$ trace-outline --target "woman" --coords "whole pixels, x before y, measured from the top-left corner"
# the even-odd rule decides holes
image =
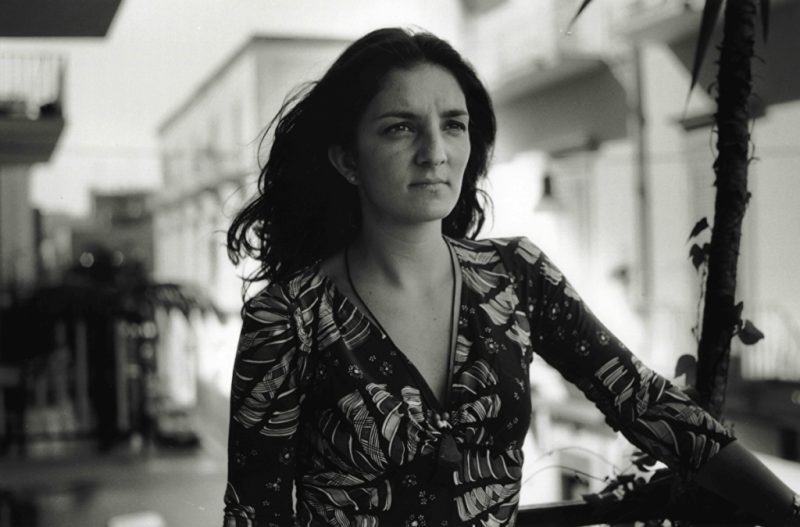
[[[270,156],[261,174],[259,196],[237,216],[227,236],[232,259],[251,254],[261,262],[256,278],[271,284],[246,304],[232,387],[226,525],[321,525],[398,526],[513,525],[517,510],[522,462],[521,446],[529,425],[528,369],[535,351],[580,388],[631,441],[673,467],[716,489],[735,465],[735,476],[758,484],[727,485],[726,496],[756,504],[755,512],[770,521],[790,522],[793,494],[735,442],[730,433],[663,379],[645,367],[599,323],[547,257],[526,238],[473,241],[485,218],[478,182],[485,176],[495,135],[495,121],[490,99],[474,72],[447,43],[430,34],[382,28],[352,44],[319,81],[287,103],[277,121]]]

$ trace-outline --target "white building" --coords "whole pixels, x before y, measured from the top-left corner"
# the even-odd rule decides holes
[[[228,393],[232,356],[241,322],[239,315],[242,303],[242,275],[253,270],[242,266],[234,271],[225,251],[226,232],[235,214],[256,192],[259,150],[270,142],[260,140],[265,128],[279,110],[287,94],[303,82],[317,79],[345,47],[347,41],[330,38],[277,37],[255,37],[249,39],[196,90],[160,127],[164,187],[158,195],[154,213],[155,245],[155,277],[157,281],[185,283],[203,288],[228,318],[222,325],[210,318],[194,328],[203,334],[197,339],[200,377],[218,387],[221,393]]]
[[[0,308],[7,307],[16,295],[24,294],[34,286],[38,278],[38,247],[36,218],[30,201],[30,186],[31,170],[35,164],[49,161],[64,129],[64,82],[66,63],[62,56],[38,53],[7,53],[0,54]],[[63,0],[55,0],[48,4],[48,13],[42,13],[37,5],[21,2],[6,6],[0,23],[0,37],[78,37],[82,38],[105,37],[118,8],[121,0],[102,0],[90,6]]]
[[[50,160],[65,126],[63,81],[66,70],[65,60],[62,56],[37,53],[6,53],[0,54],[0,312],[13,309],[15,301],[31,292],[39,280],[39,231],[38,218],[30,199],[30,179],[33,166]],[[102,0],[91,5],[63,0],[53,0],[44,14],[39,3],[21,2],[4,5],[0,25],[0,38],[15,37],[105,37],[121,0]],[[6,411],[6,391],[18,390],[23,384],[23,376],[18,365],[10,365],[0,345],[0,438],[10,431]],[[7,331],[0,322],[0,334]]]
[[[241,283],[230,270],[225,248],[225,233],[233,216],[245,201],[254,195],[261,135],[266,126],[278,111],[287,93],[304,81],[313,80],[323,73],[345,46],[345,41],[334,39],[290,37],[252,37],[210,76],[160,127],[164,187],[159,194],[156,216],[156,278],[161,281],[189,282],[206,287],[214,300],[225,312],[238,313],[241,306]]]

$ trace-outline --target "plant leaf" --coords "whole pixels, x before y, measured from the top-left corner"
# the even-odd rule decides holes
[[[704,217],[697,222],[693,228],[687,241],[696,236],[709,227],[709,224],[706,217]]]
[[[700,70],[715,26],[724,0],[706,0],[702,16],[700,28],[693,62],[691,83],[689,93],[690,95],[697,82]]]
[[[752,345],[766,337],[751,321],[745,320],[743,325],[738,334],[740,340],[747,345]]]
[[[763,38],[766,43],[767,40],[769,25],[770,4],[770,0],[761,0],[760,2],[759,9],[761,16]]]
[[[675,378],[685,374],[687,375],[687,381],[692,381],[696,372],[697,360],[693,355],[685,354],[679,357],[675,367]]]
[[[696,270],[699,270],[700,266],[706,261],[706,256],[709,248],[709,244],[704,244],[702,248],[699,244],[693,244],[693,246],[691,247],[689,255]]]
[[[572,18],[567,27],[566,32],[569,33],[574,25],[577,19],[580,15],[586,8],[592,0],[584,0],[580,6],[575,14]]]

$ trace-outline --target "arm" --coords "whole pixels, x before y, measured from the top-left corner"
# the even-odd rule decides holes
[[[294,477],[296,436],[301,398],[299,384],[304,358],[297,345],[297,335],[290,302],[278,287],[271,287],[248,304],[244,316],[243,326],[236,355],[232,384],[228,455],[228,480],[225,495],[224,527],[255,527],[263,525],[292,525],[294,521],[292,491]]]
[[[605,415],[608,423],[634,444],[683,474],[693,474],[699,483],[760,517],[786,524],[790,513],[793,493],[733,438],[730,432],[667,380],[647,368],[599,322],[561,274],[542,252],[526,239],[521,239],[515,250],[518,264],[516,269],[523,293],[523,303],[527,302],[532,331],[531,339],[538,352],[568,380],[576,384]]]
[[[725,447],[705,464],[695,475],[695,480],[701,485],[757,517],[769,521],[769,525],[800,525],[800,497],[796,494],[780,480],[749,451],[736,441]]]

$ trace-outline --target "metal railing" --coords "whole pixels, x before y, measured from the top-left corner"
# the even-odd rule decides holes
[[[468,54],[491,88],[531,70],[547,69],[556,66],[567,56],[599,57],[610,51],[610,36],[606,5],[597,5],[586,12],[571,29],[570,22],[581,3],[577,0],[544,0],[540,2],[532,2],[528,0],[510,0],[489,11],[475,15],[469,21]]]
[[[777,380],[793,382],[800,382],[800,326],[787,308],[779,305],[763,305],[755,307],[747,317],[764,333],[765,338],[748,347],[735,338],[732,344],[732,352],[740,355],[743,381],[756,381]]]
[[[616,0],[612,5],[611,20],[613,31],[624,33],[631,29],[642,28],[677,18],[692,12],[697,13],[701,12],[704,5],[705,0]]]
[[[744,300],[745,312],[742,317],[751,320],[766,337],[752,345],[746,345],[736,336],[731,342],[731,353],[740,359],[742,380],[751,382],[770,381],[800,382],[800,326],[797,317],[789,307],[775,303],[765,304],[755,304]],[[669,336],[669,340],[656,340],[648,365],[662,372],[671,372],[674,366],[671,361],[677,359],[676,351],[693,355],[697,354],[697,342],[690,332],[696,320],[696,314],[676,308],[658,306],[651,311],[651,329],[657,337]]]
[[[247,172],[250,168],[244,160],[241,150],[235,149],[218,149],[205,147],[192,149],[188,148],[180,150],[173,149],[164,151],[161,156],[165,187],[169,193],[189,193],[233,176]]]
[[[0,58],[0,117],[36,119],[42,117],[61,116],[66,64],[64,57],[53,54],[19,54],[1,53]]]
[[[623,497],[616,497],[612,492],[602,492],[585,496],[580,500],[568,501],[521,507],[518,513],[516,525],[520,527],[561,527],[604,524],[611,525],[631,525],[635,522],[655,521],[667,519],[673,521],[680,520],[703,525],[751,526],[761,523],[733,504],[702,488],[687,483],[665,468],[654,473],[648,483],[635,485],[624,492]]]

